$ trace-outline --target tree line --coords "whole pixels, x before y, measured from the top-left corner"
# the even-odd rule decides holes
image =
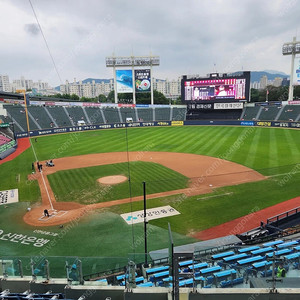
[[[249,101],[254,102],[277,101],[287,101],[289,92],[289,86],[284,86],[276,87],[271,85],[264,89],[257,89],[251,88],[250,93],[251,97]],[[95,98],[81,97],[81,98],[75,94],[59,94],[48,96],[46,97],[74,100],[85,102],[115,103],[114,91],[112,91],[107,95],[101,94]],[[171,102],[171,100],[165,97],[161,92],[155,90],[153,91],[155,102],[155,104],[181,104],[181,97],[179,97],[175,100]],[[149,91],[144,93],[136,93],[136,104],[151,104],[151,95]],[[132,93],[118,93],[118,102],[121,103],[128,104],[132,103],[133,95]],[[294,99],[300,99],[300,86],[294,86]]]
[[[106,96],[103,94],[93,98],[83,97],[80,98],[77,94],[59,94],[51,95],[46,97],[74,100],[85,102],[89,102],[114,103],[115,99],[114,91],[112,91]],[[143,93],[136,93],[136,104],[151,104],[151,92],[145,92]],[[167,104],[165,105],[171,104],[171,100],[165,97],[164,94],[154,89],[153,94],[155,100],[155,104]],[[126,104],[132,103],[133,95],[132,93],[118,93],[118,102]],[[172,104],[181,104],[181,100],[179,96],[179,98],[172,102]]]
[[[269,101],[287,101],[288,99],[289,91],[289,87],[287,86],[281,86],[279,87],[271,86],[271,85],[264,89],[255,89],[251,88],[250,92],[251,96],[250,101],[253,102],[264,102],[268,100]],[[294,99],[300,99],[300,86],[295,86],[294,89]]]

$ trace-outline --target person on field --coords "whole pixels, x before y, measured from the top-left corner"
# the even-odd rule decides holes
[[[48,210],[46,209],[44,209],[44,215],[45,217],[49,217],[50,216]]]

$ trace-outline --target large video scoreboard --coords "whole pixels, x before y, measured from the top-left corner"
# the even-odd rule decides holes
[[[244,102],[249,101],[250,81],[250,72],[243,72],[239,75],[233,75],[213,73],[206,78],[188,78],[184,75],[181,84],[182,98],[182,102],[186,104],[193,103],[203,103],[212,102],[210,103],[219,102]]]

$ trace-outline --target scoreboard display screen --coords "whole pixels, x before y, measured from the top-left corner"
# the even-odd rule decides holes
[[[200,78],[186,79],[186,77],[183,77],[182,84],[182,96],[183,102],[189,101],[196,102],[200,102],[214,101],[221,102],[230,100],[231,101],[248,101],[249,97],[250,79],[250,74],[244,74],[249,72],[245,72],[240,76],[221,76],[223,77],[218,76],[206,78]]]

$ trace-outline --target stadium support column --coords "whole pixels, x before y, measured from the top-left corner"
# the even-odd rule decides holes
[[[293,101],[293,82],[294,68],[295,52],[294,50],[292,53],[291,66],[290,81],[289,90],[289,94],[288,101]],[[293,43],[296,44],[296,37],[293,37]]]
[[[115,103],[118,103],[118,98],[117,87],[116,74],[116,70],[115,66],[113,66],[113,70],[114,82],[114,93]]]
[[[134,67],[134,63],[132,65],[132,79],[133,95],[133,104],[136,104],[136,100],[135,87],[135,78]],[[134,62],[134,59],[132,57],[132,61]]]
[[[151,83],[150,87],[151,89],[151,105],[155,104],[154,103],[153,87],[153,83],[152,68],[152,63],[151,61],[150,70],[150,75],[151,81],[150,79]]]

